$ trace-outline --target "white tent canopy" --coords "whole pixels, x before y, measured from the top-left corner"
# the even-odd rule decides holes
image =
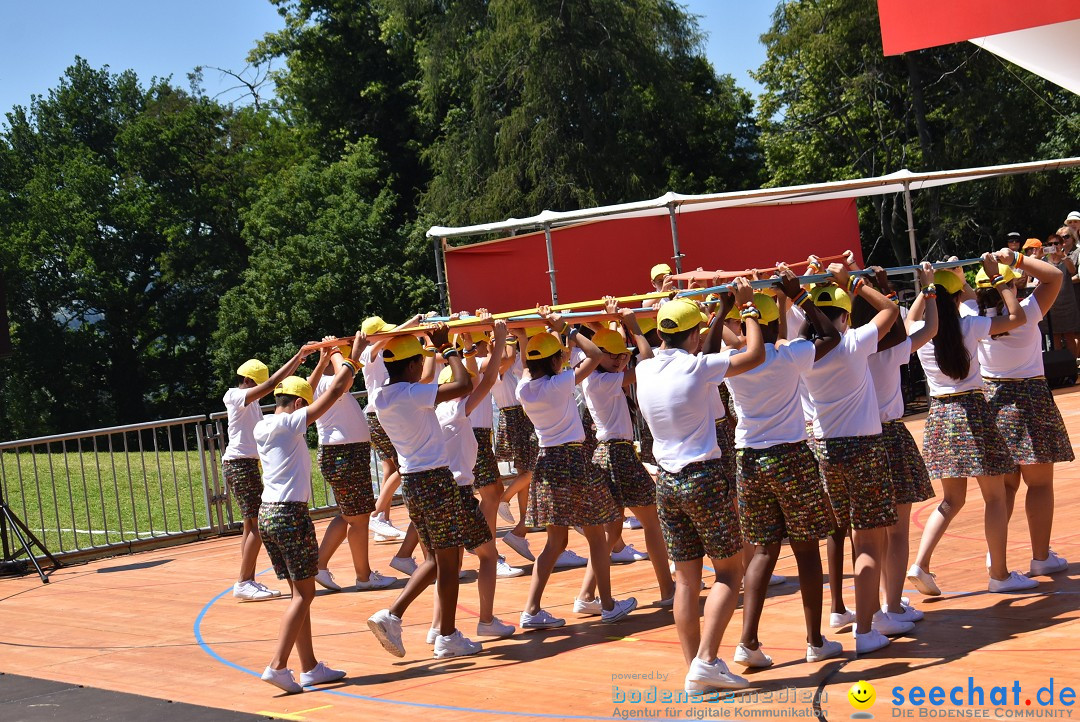
[[[905,169],[879,177],[724,193],[690,195],[671,192],[650,200],[562,212],[546,210],[528,218],[511,218],[503,221],[462,227],[433,226],[426,232],[429,238],[458,238],[486,234],[552,228],[615,216],[625,218],[667,215],[675,209],[682,213],[731,207],[757,205],[775,205],[898,193],[1007,175],[1080,167],[1080,158],[1068,158],[975,168],[917,173]]]
[[[1080,19],[1007,32],[969,40],[974,44],[995,54],[1075,93],[1080,95]]]

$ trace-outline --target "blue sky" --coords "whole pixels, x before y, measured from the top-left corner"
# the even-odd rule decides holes
[[[62,0],[17,0],[0,4],[0,118],[16,104],[28,105],[31,94],[44,94],[58,79],[77,54],[96,67],[108,64],[114,72],[133,68],[145,84],[152,76],[172,76],[174,83],[187,88],[187,75],[196,65],[220,67],[238,71],[244,67],[247,52],[264,33],[281,28],[283,23],[270,0]],[[684,3],[709,34],[706,53],[719,72],[732,74],[740,85],[756,93],[759,89],[746,72],[764,61],[764,50],[757,39],[767,29],[774,4],[771,0],[692,0]],[[236,82],[211,69],[204,70],[204,86],[210,95],[220,94],[226,102],[239,97],[239,92],[226,90]]]

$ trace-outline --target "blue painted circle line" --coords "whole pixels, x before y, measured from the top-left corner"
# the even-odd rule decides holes
[[[466,707],[380,698],[337,690],[314,687],[305,687],[305,694],[313,692],[369,702],[424,709],[512,717],[575,720],[605,720],[622,719],[617,717],[526,712]],[[230,586],[207,602],[196,617],[193,627],[194,638],[203,651],[216,661],[228,667],[261,680],[261,673],[243,666],[223,657],[204,639],[201,629],[202,623],[206,615],[215,603],[233,590]],[[654,717],[650,719],[672,720],[681,718]],[[735,722],[735,720],[722,720],[718,722]]]

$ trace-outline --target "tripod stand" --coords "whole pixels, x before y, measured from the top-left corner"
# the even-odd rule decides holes
[[[54,570],[61,566],[60,562],[51,554],[45,546],[10,508],[4,499],[0,497],[0,543],[2,547],[3,557],[0,561],[0,568],[15,568],[19,574],[25,570],[26,564],[17,558],[24,552],[35,568],[42,582],[47,584],[50,580],[33,554],[33,547],[36,546],[53,565]],[[18,540],[20,546],[16,548],[13,541],[9,539],[8,532],[9,528]]]

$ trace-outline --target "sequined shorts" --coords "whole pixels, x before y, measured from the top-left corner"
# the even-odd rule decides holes
[[[307,502],[290,502],[270,503],[264,502],[259,506],[258,523],[260,537],[278,578],[298,581],[316,576],[318,569],[318,546],[314,525],[310,517]]]
[[[355,516],[372,513],[375,509],[375,501],[372,488],[371,471],[371,444],[366,441],[349,444],[335,444],[319,446],[317,454],[317,461],[321,474],[334,491],[334,496],[341,513],[348,516]]]

